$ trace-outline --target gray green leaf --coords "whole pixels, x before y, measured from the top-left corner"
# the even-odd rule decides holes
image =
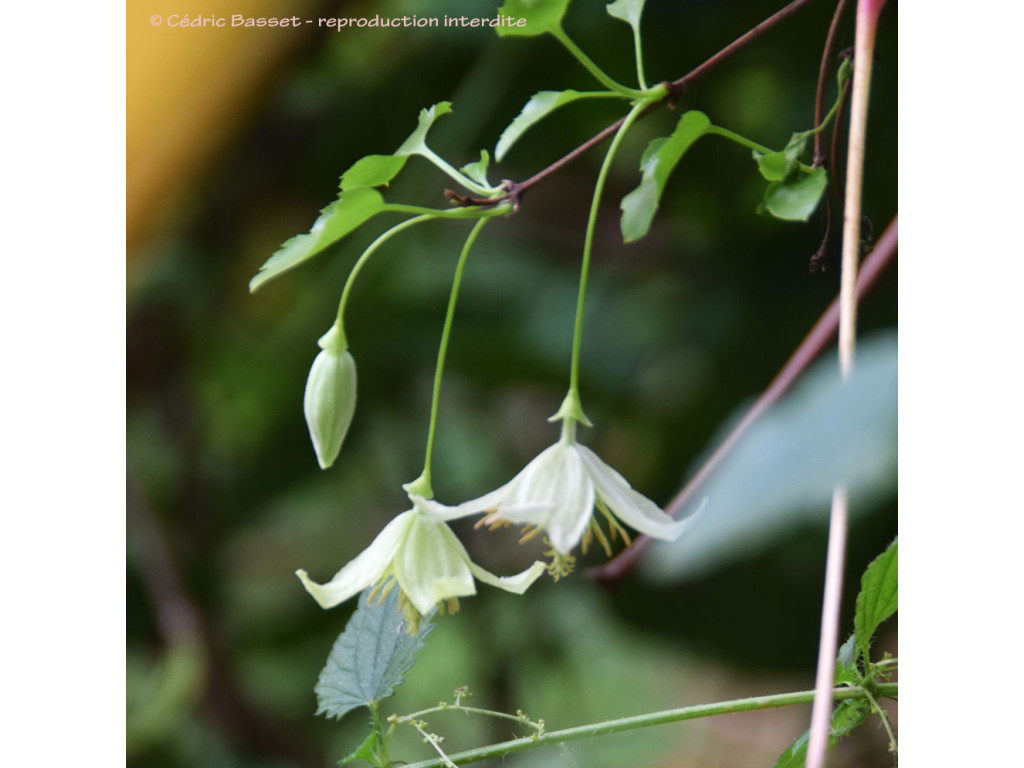
[[[517,116],[505,129],[500,137],[495,150],[495,160],[500,162],[518,139],[532,126],[560,107],[573,101],[583,98],[592,97],[599,94],[592,92],[579,92],[571,89],[563,91],[540,91],[532,96]],[[602,96],[607,94],[599,92]]]
[[[499,36],[535,36],[560,29],[562,19],[571,0],[505,0],[498,12],[499,16],[509,17],[526,20],[525,26],[498,26],[497,31]]]
[[[817,207],[827,187],[828,181],[827,174],[824,168],[818,168],[792,181],[775,181],[767,187],[763,200],[763,210],[776,218],[792,221],[807,221]]]
[[[399,148],[395,151],[394,155],[398,156],[423,153],[428,151],[426,143],[426,136],[433,123],[441,117],[452,112],[451,102],[443,101],[421,110],[418,119],[418,126]]]
[[[659,205],[662,193],[669,177],[689,147],[712,127],[710,121],[704,113],[697,111],[689,111],[682,115],[670,137],[653,140],[643,155],[641,164],[642,176],[640,185],[624,197],[620,206],[622,210],[621,226],[624,242],[632,242],[645,236],[649,230],[654,215]]]
[[[357,187],[342,192],[336,200],[322,210],[309,233],[290,238],[260,268],[249,284],[250,292],[254,292],[268,281],[308,260],[339,240],[372,217],[387,208],[383,198],[376,190],[369,187]]]
[[[366,591],[361,595],[358,607],[334,645],[315,688],[319,707],[316,713],[339,719],[353,709],[377,703],[393,694],[395,688],[404,682],[404,675],[414,663],[415,659],[433,625],[428,619],[421,619],[417,633],[409,634],[399,606],[398,597],[399,591],[396,587],[383,602],[369,602]]]
[[[379,756],[380,744],[376,731],[371,731],[358,749],[339,761],[337,765],[344,765],[357,760],[362,760],[373,763],[374,759]]]
[[[340,184],[341,190],[347,190],[359,187],[376,187],[388,185],[402,169],[407,159],[407,156],[383,155],[370,155],[360,159],[355,163],[342,175]]]
[[[845,683],[861,683],[861,675],[856,665],[857,657],[856,639],[855,635],[851,635],[839,649],[836,661],[834,679],[835,685],[841,685]]]
[[[855,624],[855,636],[859,649],[867,662],[872,637],[880,624],[896,612],[898,605],[898,540],[894,540],[886,550],[868,566],[861,580],[861,589],[856,601]]]
[[[640,21],[644,6],[646,0],[616,0],[605,7],[610,16],[617,18],[629,24],[635,29],[639,29]]]

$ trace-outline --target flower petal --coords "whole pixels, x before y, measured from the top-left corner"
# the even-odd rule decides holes
[[[542,575],[546,569],[545,563],[536,560],[531,567],[516,575],[503,577],[499,577],[469,560],[469,568],[479,581],[515,594],[521,595],[532,585],[534,581]]]
[[[394,572],[400,587],[420,614],[425,616],[439,602],[447,598],[471,595],[476,593],[475,583],[468,565],[469,558],[463,546],[444,522],[436,520],[421,511],[413,511],[413,518],[403,544],[394,560]]]
[[[641,533],[660,539],[673,540],[679,536],[692,518],[678,521],[669,516],[651,500],[633,489],[621,475],[585,446],[579,445],[577,448],[598,495],[611,512],[623,522]]]
[[[503,508],[498,509],[500,517],[515,523],[531,523],[545,527],[553,547],[566,554],[578,543],[589,522],[595,499],[594,488],[574,446],[559,442],[545,450],[523,471],[514,502],[523,505],[533,502],[553,502],[554,506],[547,513],[529,514]]]
[[[306,589],[323,608],[331,608],[343,602],[379,580],[384,574],[400,546],[412,521],[412,510],[401,514],[386,525],[370,545],[361,553],[342,568],[328,583],[321,585],[312,581],[304,569],[300,569],[295,572]]]

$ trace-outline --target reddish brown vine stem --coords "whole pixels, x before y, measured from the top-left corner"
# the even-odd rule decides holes
[[[824,107],[826,84],[828,80],[828,74],[832,67],[838,29],[843,14],[849,0],[839,0],[831,21],[819,68],[819,73],[816,91],[814,118],[814,127],[820,126],[824,116]],[[814,137],[814,148],[813,163],[814,167],[821,166],[825,158],[822,133],[818,132]],[[840,125],[838,117],[834,125]]]
[[[838,296],[830,305],[766,389],[742,419],[694,476],[666,507],[666,512],[673,516],[686,507],[696,498],[705,481],[726,457],[750,426],[785,393],[836,335],[839,324],[839,301]],[[898,249],[898,216],[890,223],[861,267],[857,284],[857,300],[861,300],[876,283],[879,277],[894,260]],[[587,575],[601,583],[611,583],[624,575],[647,543],[648,537],[639,536],[631,546],[605,565],[591,569]]]
[[[639,119],[665,104],[673,106],[683,92],[695,81],[708,73],[725,60],[810,3],[813,0],[794,0],[787,5],[751,29],[682,77],[674,81],[664,83],[668,90],[667,95],[640,114]],[[467,197],[450,190],[445,190],[445,196],[457,206],[492,206],[505,201],[511,201],[517,209],[521,197],[532,187],[612,136],[626,119],[622,117],[556,161],[523,182],[503,181],[504,193],[490,198]]]

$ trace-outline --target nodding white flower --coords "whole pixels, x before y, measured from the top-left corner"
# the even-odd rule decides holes
[[[571,568],[572,558],[568,555],[582,539],[584,552],[591,541],[596,537],[607,553],[611,554],[607,538],[593,517],[595,506],[606,519],[613,540],[619,533],[629,545],[629,538],[619,521],[642,533],[660,539],[675,540],[692,519],[677,521],[670,517],[651,500],[634,490],[624,478],[588,448],[576,443],[571,426],[564,430],[562,440],[543,451],[506,485],[457,508],[491,510],[481,523],[498,524],[505,522],[531,526],[522,541],[545,530],[557,562],[553,564],[555,576],[563,565]]]
[[[332,608],[372,585],[384,585],[385,593],[396,582],[404,596],[423,617],[441,602],[453,611],[457,609],[457,598],[476,594],[474,579],[520,595],[545,571],[545,564],[539,561],[523,572],[510,577],[499,577],[472,562],[465,548],[448,526],[446,521],[471,514],[410,493],[413,507],[389,522],[367,549],[346,565],[326,584],[316,584],[302,568],[295,572],[306,589],[323,608]]]

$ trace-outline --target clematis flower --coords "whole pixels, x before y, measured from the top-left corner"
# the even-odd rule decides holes
[[[563,564],[571,568],[572,558],[568,555],[582,540],[584,551],[593,538],[597,538],[610,556],[610,547],[604,533],[593,517],[595,506],[606,520],[612,539],[619,533],[629,544],[629,538],[619,521],[646,535],[665,540],[675,540],[693,517],[680,521],[674,520],[652,501],[633,489],[623,477],[588,448],[575,442],[574,423],[570,422],[560,441],[544,450],[507,484],[455,509],[490,509],[491,513],[480,522],[493,524],[505,522],[530,526],[523,540],[545,530],[556,560],[553,572],[557,577]]]
[[[419,614],[425,616],[441,602],[454,611],[457,607],[457,598],[476,594],[474,579],[520,595],[545,571],[545,564],[539,561],[523,572],[510,577],[499,577],[472,562],[465,548],[448,526],[446,521],[471,514],[410,493],[413,507],[389,522],[368,548],[342,568],[328,583],[320,585],[312,581],[303,568],[295,571],[305,588],[323,608],[332,608],[374,584],[388,590],[396,581],[403,595]]]

